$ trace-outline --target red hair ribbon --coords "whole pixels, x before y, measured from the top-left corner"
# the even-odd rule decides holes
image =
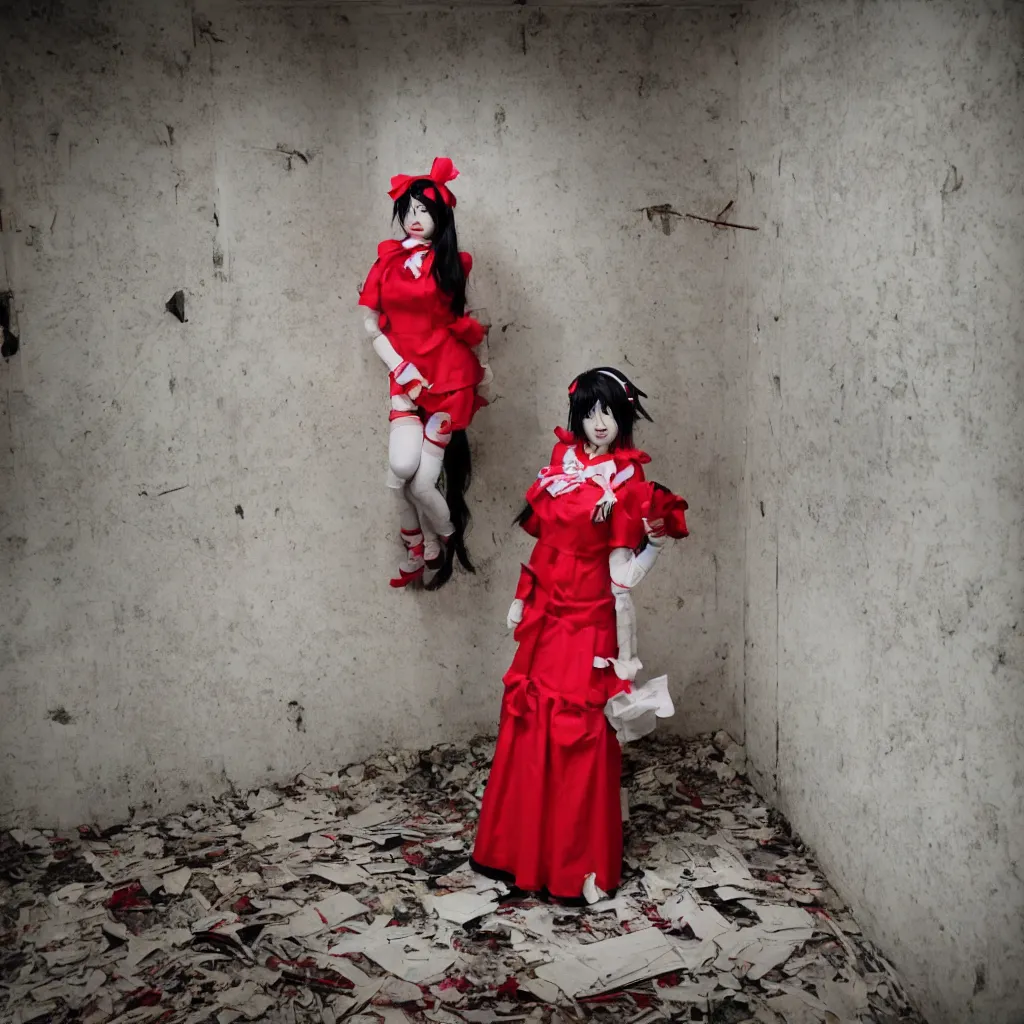
[[[391,178],[391,188],[388,193],[391,200],[397,200],[409,189],[414,182],[422,180],[430,180],[436,188],[437,193],[446,206],[454,209],[456,205],[456,198],[445,185],[459,176],[459,172],[454,166],[452,160],[446,157],[436,157],[433,162],[430,172],[426,174],[408,175],[396,175]],[[436,198],[430,195],[431,189],[424,192],[431,198]]]
[[[570,396],[574,394],[577,388],[578,379],[574,379],[569,386],[568,393]]]

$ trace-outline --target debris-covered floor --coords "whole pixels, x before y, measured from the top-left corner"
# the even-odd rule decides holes
[[[85,826],[75,834],[14,830],[0,841],[0,1020],[13,1022],[268,1021],[356,1022],[363,1024],[526,1022],[786,1022],[790,1024],[919,1021],[892,970],[868,942],[783,821],[760,801],[743,777],[743,750],[721,735],[685,744],[649,740],[626,748],[623,782],[628,791],[627,876],[615,899],[593,891],[585,909],[551,905],[473,874],[466,865],[493,743],[382,755],[334,773],[298,777],[290,787],[238,794],[163,820],[140,820],[102,832]]]

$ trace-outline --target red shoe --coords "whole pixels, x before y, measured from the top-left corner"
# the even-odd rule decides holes
[[[420,531],[407,531],[403,529],[401,533],[403,542],[407,548],[408,556],[405,562],[398,567],[399,576],[389,580],[389,586],[393,588],[404,588],[423,579],[425,570],[423,537]]]
[[[399,577],[389,579],[389,586],[393,588],[404,588],[422,580],[425,572],[425,566],[421,565],[416,569],[410,572],[405,571],[402,567],[398,567]]]

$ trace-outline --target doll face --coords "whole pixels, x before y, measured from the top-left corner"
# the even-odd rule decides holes
[[[407,235],[412,238],[424,241],[428,241],[433,235],[435,227],[434,221],[424,204],[419,200],[413,197],[410,201],[409,208],[402,225]]]
[[[596,449],[598,454],[602,454],[608,451],[617,438],[619,430],[618,425],[612,414],[610,409],[603,407],[599,401],[582,421],[585,435],[590,444]]]

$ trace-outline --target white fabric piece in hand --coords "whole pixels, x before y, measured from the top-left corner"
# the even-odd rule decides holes
[[[522,599],[517,598],[513,600],[508,613],[506,622],[508,629],[512,629],[522,622],[524,608],[524,603]],[[595,657],[595,666],[597,660]]]
[[[668,688],[668,675],[662,675],[633,688],[631,692],[615,694],[605,705],[605,714],[621,743],[631,742],[653,732],[658,718],[672,717],[675,710]]]

